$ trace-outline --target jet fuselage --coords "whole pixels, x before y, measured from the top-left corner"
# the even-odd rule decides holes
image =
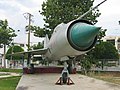
[[[100,29],[99,27],[96,27],[89,22],[84,20],[76,20],[72,21],[66,24],[62,23],[60,24],[55,28],[50,40],[48,43],[47,48],[48,48],[48,52],[45,54],[45,58],[52,60],[60,60],[62,57],[69,56],[69,57],[83,54],[87,52],[94,46],[97,39],[97,35]]]

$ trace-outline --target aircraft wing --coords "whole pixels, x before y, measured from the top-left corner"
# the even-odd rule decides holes
[[[9,56],[10,55],[11,56],[12,55],[16,55],[29,54],[29,53],[33,55],[42,55],[46,53],[48,49],[46,48],[45,50],[44,48],[42,49],[32,50],[24,52],[18,52],[10,54],[6,54]]]
[[[48,49],[36,49],[38,50],[33,50],[25,52],[23,53],[30,53],[34,55],[42,55],[46,53]]]

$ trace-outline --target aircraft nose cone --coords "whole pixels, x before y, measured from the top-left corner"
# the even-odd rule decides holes
[[[84,23],[77,23],[71,27],[70,36],[72,43],[77,46],[84,49],[91,45],[93,43],[94,39],[98,33],[101,28],[102,27],[96,27],[92,25]]]

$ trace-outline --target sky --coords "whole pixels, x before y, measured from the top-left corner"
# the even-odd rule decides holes
[[[98,23],[96,25],[100,26],[105,29],[107,29],[106,35],[109,36],[120,36],[120,25],[118,21],[120,21],[120,9],[119,11],[120,7],[120,0],[107,0],[105,3],[100,6],[99,5],[99,9],[101,13],[101,15],[98,19]],[[100,2],[101,1],[103,0],[95,0],[95,4]]]
[[[33,15],[32,20],[32,22],[33,20],[32,25],[36,25],[42,27],[43,27],[44,23],[43,18],[44,17],[40,15],[38,11],[41,10],[42,6],[41,6],[44,0],[0,0],[0,20],[4,20],[7,19],[10,27],[11,27],[17,32],[15,32],[17,35],[18,36],[14,38],[14,42],[23,43],[27,43],[27,32],[25,30],[25,26],[28,25],[28,20],[25,20],[27,19],[23,16],[26,15],[23,13],[31,13]],[[32,34],[31,35],[31,41],[32,43],[36,43],[37,42],[42,40],[39,38],[34,38]],[[20,30],[19,32],[17,31]]]
[[[0,0],[0,19],[3,20],[7,19],[10,27],[12,27],[15,31],[16,29],[16,33],[18,36],[14,38],[14,42],[25,43],[27,43],[27,35],[25,30],[25,26],[28,25],[28,20],[26,20],[23,14],[27,12],[32,14],[33,16],[32,21],[33,19],[32,25],[36,25],[42,27],[43,27],[44,23],[42,14],[41,16],[38,11],[41,10],[42,6],[41,6],[44,0]],[[115,36],[115,35],[119,36],[120,34],[120,26],[118,22],[120,19],[120,0],[107,0],[105,3],[100,6],[99,7],[100,13],[101,11],[101,15],[98,19],[97,17],[98,23],[95,25],[104,28],[102,29],[107,29],[107,35]],[[38,38],[34,38],[32,34],[31,36],[31,42],[34,43],[40,41],[44,39]],[[102,1],[104,0],[95,0],[94,6]],[[20,32],[17,31],[20,30]]]

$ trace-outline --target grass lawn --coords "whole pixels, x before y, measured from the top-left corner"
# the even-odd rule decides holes
[[[98,74],[99,73],[92,75],[92,77],[103,80],[109,82],[113,83],[118,84],[120,85],[120,73],[100,73]]]
[[[0,78],[0,90],[15,90],[16,87],[20,79],[20,76],[15,76],[11,77],[5,78]]]
[[[22,69],[14,69],[4,68],[0,68],[0,72],[11,72],[18,73],[22,73]]]
[[[15,90],[18,83],[21,77],[22,76],[11,76],[13,77],[1,78],[0,79],[0,90]],[[18,73],[22,73],[22,69],[12,69],[4,68],[0,68],[0,72],[9,72]],[[4,73],[3,75],[5,75]],[[1,73],[1,75],[2,75],[2,74]]]

